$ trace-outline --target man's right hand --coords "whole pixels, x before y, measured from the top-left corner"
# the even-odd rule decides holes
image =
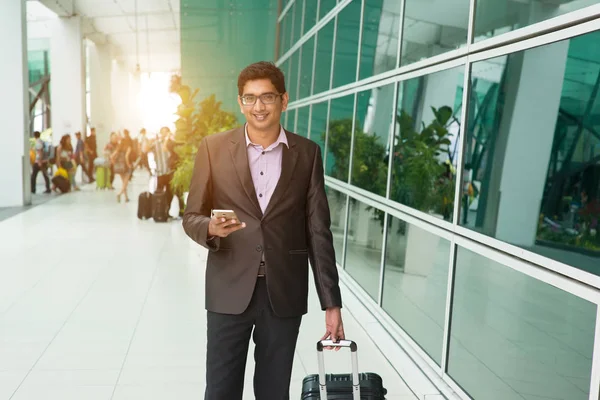
[[[213,217],[210,221],[208,229],[208,236],[226,237],[232,233],[246,227],[246,224],[244,223],[239,224],[237,220],[227,220],[224,218],[219,218]]]

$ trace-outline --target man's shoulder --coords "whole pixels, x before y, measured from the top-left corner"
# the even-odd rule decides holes
[[[316,151],[316,147],[318,147],[317,143],[312,140],[300,135],[290,131],[286,131],[288,135],[288,138],[290,142],[296,145],[300,148],[309,151]]]
[[[216,143],[221,143],[235,138],[237,133],[239,133],[240,127],[237,127],[232,129],[207,136],[205,139],[206,142],[211,144]]]

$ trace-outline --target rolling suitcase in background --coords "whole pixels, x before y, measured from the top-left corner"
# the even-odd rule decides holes
[[[152,217],[155,222],[164,222],[168,221],[169,215],[168,213],[170,205],[167,202],[167,197],[166,192],[157,192],[152,195]]]
[[[111,180],[110,167],[108,166],[107,166],[100,165],[96,166],[96,177],[97,189],[107,189],[111,187],[110,180]]]
[[[144,192],[139,195],[138,202],[138,219],[149,219],[153,217],[152,208],[152,194],[148,192]]]
[[[378,375],[374,373],[359,373],[358,368],[357,347],[356,343],[350,340],[341,340],[336,343],[331,340],[326,340],[317,342],[319,371],[319,375],[310,375],[304,378],[302,386],[302,391],[301,400],[307,400],[311,399],[318,400],[385,400],[385,396],[387,391],[383,386],[382,378]],[[323,351],[325,346],[349,347],[351,351],[352,363],[352,374],[325,374]]]

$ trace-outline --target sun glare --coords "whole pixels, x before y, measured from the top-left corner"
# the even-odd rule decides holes
[[[150,75],[146,73],[141,75],[141,83],[140,92],[137,100],[143,125],[147,131],[152,136],[159,131],[162,126],[168,126],[173,130],[177,117],[174,113],[177,111],[177,107],[181,101],[178,95],[169,92],[169,88],[172,74],[155,72]]]

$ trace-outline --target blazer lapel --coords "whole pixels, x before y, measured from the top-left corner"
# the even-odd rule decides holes
[[[236,172],[243,188],[247,196],[253,205],[256,213],[255,215],[260,219],[262,217],[262,213],[256,194],[250,170],[245,139],[244,127],[241,127],[235,133],[229,144],[229,149]]]
[[[292,133],[285,131],[288,142],[289,148],[282,144],[282,153],[281,174],[277,184],[263,216],[263,219],[276,207],[288,187],[294,171],[297,160],[298,154],[295,148],[296,144]]]

